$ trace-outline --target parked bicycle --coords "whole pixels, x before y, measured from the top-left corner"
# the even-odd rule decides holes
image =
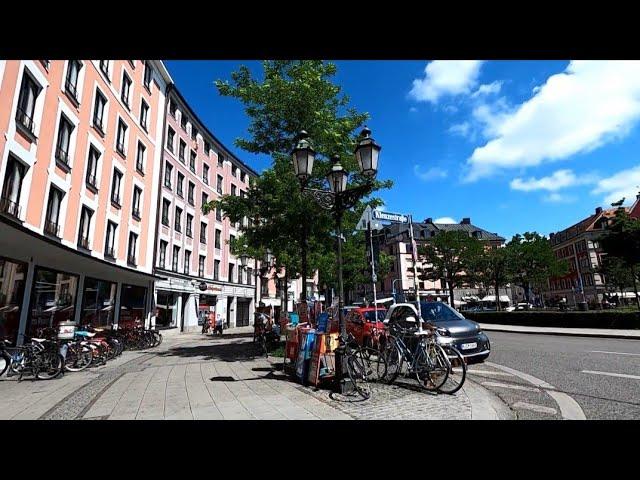
[[[23,335],[25,342],[21,347],[14,347],[14,352],[10,366],[12,372],[19,375],[19,381],[26,374],[30,374],[37,379],[47,380],[55,378],[62,374],[64,367],[64,358],[59,352],[59,348],[57,342],[46,338],[31,338]]]
[[[371,395],[370,383],[382,381],[387,377],[387,362],[383,353],[376,349],[359,345],[355,337],[350,332],[345,340],[341,335],[339,338],[339,344],[343,351],[343,361],[345,362],[349,378],[356,392],[365,400],[369,399]]]

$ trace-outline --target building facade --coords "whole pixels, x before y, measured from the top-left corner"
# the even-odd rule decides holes
[[[246,326],[253,322],[257,277],[253,260],[244,269],[238,259],[230,253],[229,241],[239,235],[240,224],[232,224],[222,211],[215,210],[206,215],[202,211],[202,204],[219,199],[226,194],[243,196],[248,189],[250,180],[257,173],[229,152],[198,118],[177,89],[171,85],[167,92],[161,175],[159,185],[155,271],[157,275],[166,278],[155,283],[155,301],[160,314],[156,320],[158,328],[176,328],[182,331],[193,331],[198,329],[208,312],[213,311],[223,319],[227,327]]]
[[[98,326],[127,323],[148,318],[153,302],[153,251],[159,178],[166,87],[172,80],[160,61],[126,60],[0,60],[0,172],[0,335],[21,341],[21,334],[34,334],[37,328],[68,321]]]

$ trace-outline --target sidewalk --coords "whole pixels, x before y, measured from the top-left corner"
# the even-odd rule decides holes
[[[137,352],[126,352],[119,358],[103,367],[65,375],[59,379],[48,381],[37,381],[0,378],[0,419],[326,419],[492,419],[511,418],[509,409],[488,390],[468,380],[463,389],[455,395],[434,395],[411,387],[416,384],[407,379],[406,385],[374,385],[372,398],[365,402],[340,401],[327,390],[318,390],[295,383],[280,371],[281,358],[256,356],[256,349],[251,340],[252,326],[226,330],[222,338],[197,334],[184,334],[167,338],[158,348]]]
[[[640,339],[640,329],[635,330],[625,329],[603,329],[581,328],[540,327],[536,327],[480,323],[480,327],[484,330],[489,331],[494,331],[520,333],[545,334],[556,335],[579,336],[604,337],[609,338]]]

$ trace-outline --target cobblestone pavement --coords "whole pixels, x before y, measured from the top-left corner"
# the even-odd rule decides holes
[[[196,334],[186,334],[168,338],[158,348],[139,352],[127,352],[106,366],[81,372],[66,374],[63,378],[49,381],[16,381],[7,378],[0,381],[0,419],[323,419],[460,419],[483,418],[473,415],[473,403],[465,388],[453,396],[432,394],[416,389],[408,382],[397,386],[373,385],[372,398],[364,402],[357,402],[293,382],[280,371],[280,359],[258,357],[248,328],[229,331],[221,338]]]

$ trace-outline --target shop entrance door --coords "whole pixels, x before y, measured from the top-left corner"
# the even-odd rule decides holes
[[[231,312],[231,308],[233,303],[233,297],[227,297],[227,313],[226,326],[229,327],[230,327]]]
[[[236,324],[238,326],[249,326],[249,301],[242,299],[238,299],[237,303]]]

